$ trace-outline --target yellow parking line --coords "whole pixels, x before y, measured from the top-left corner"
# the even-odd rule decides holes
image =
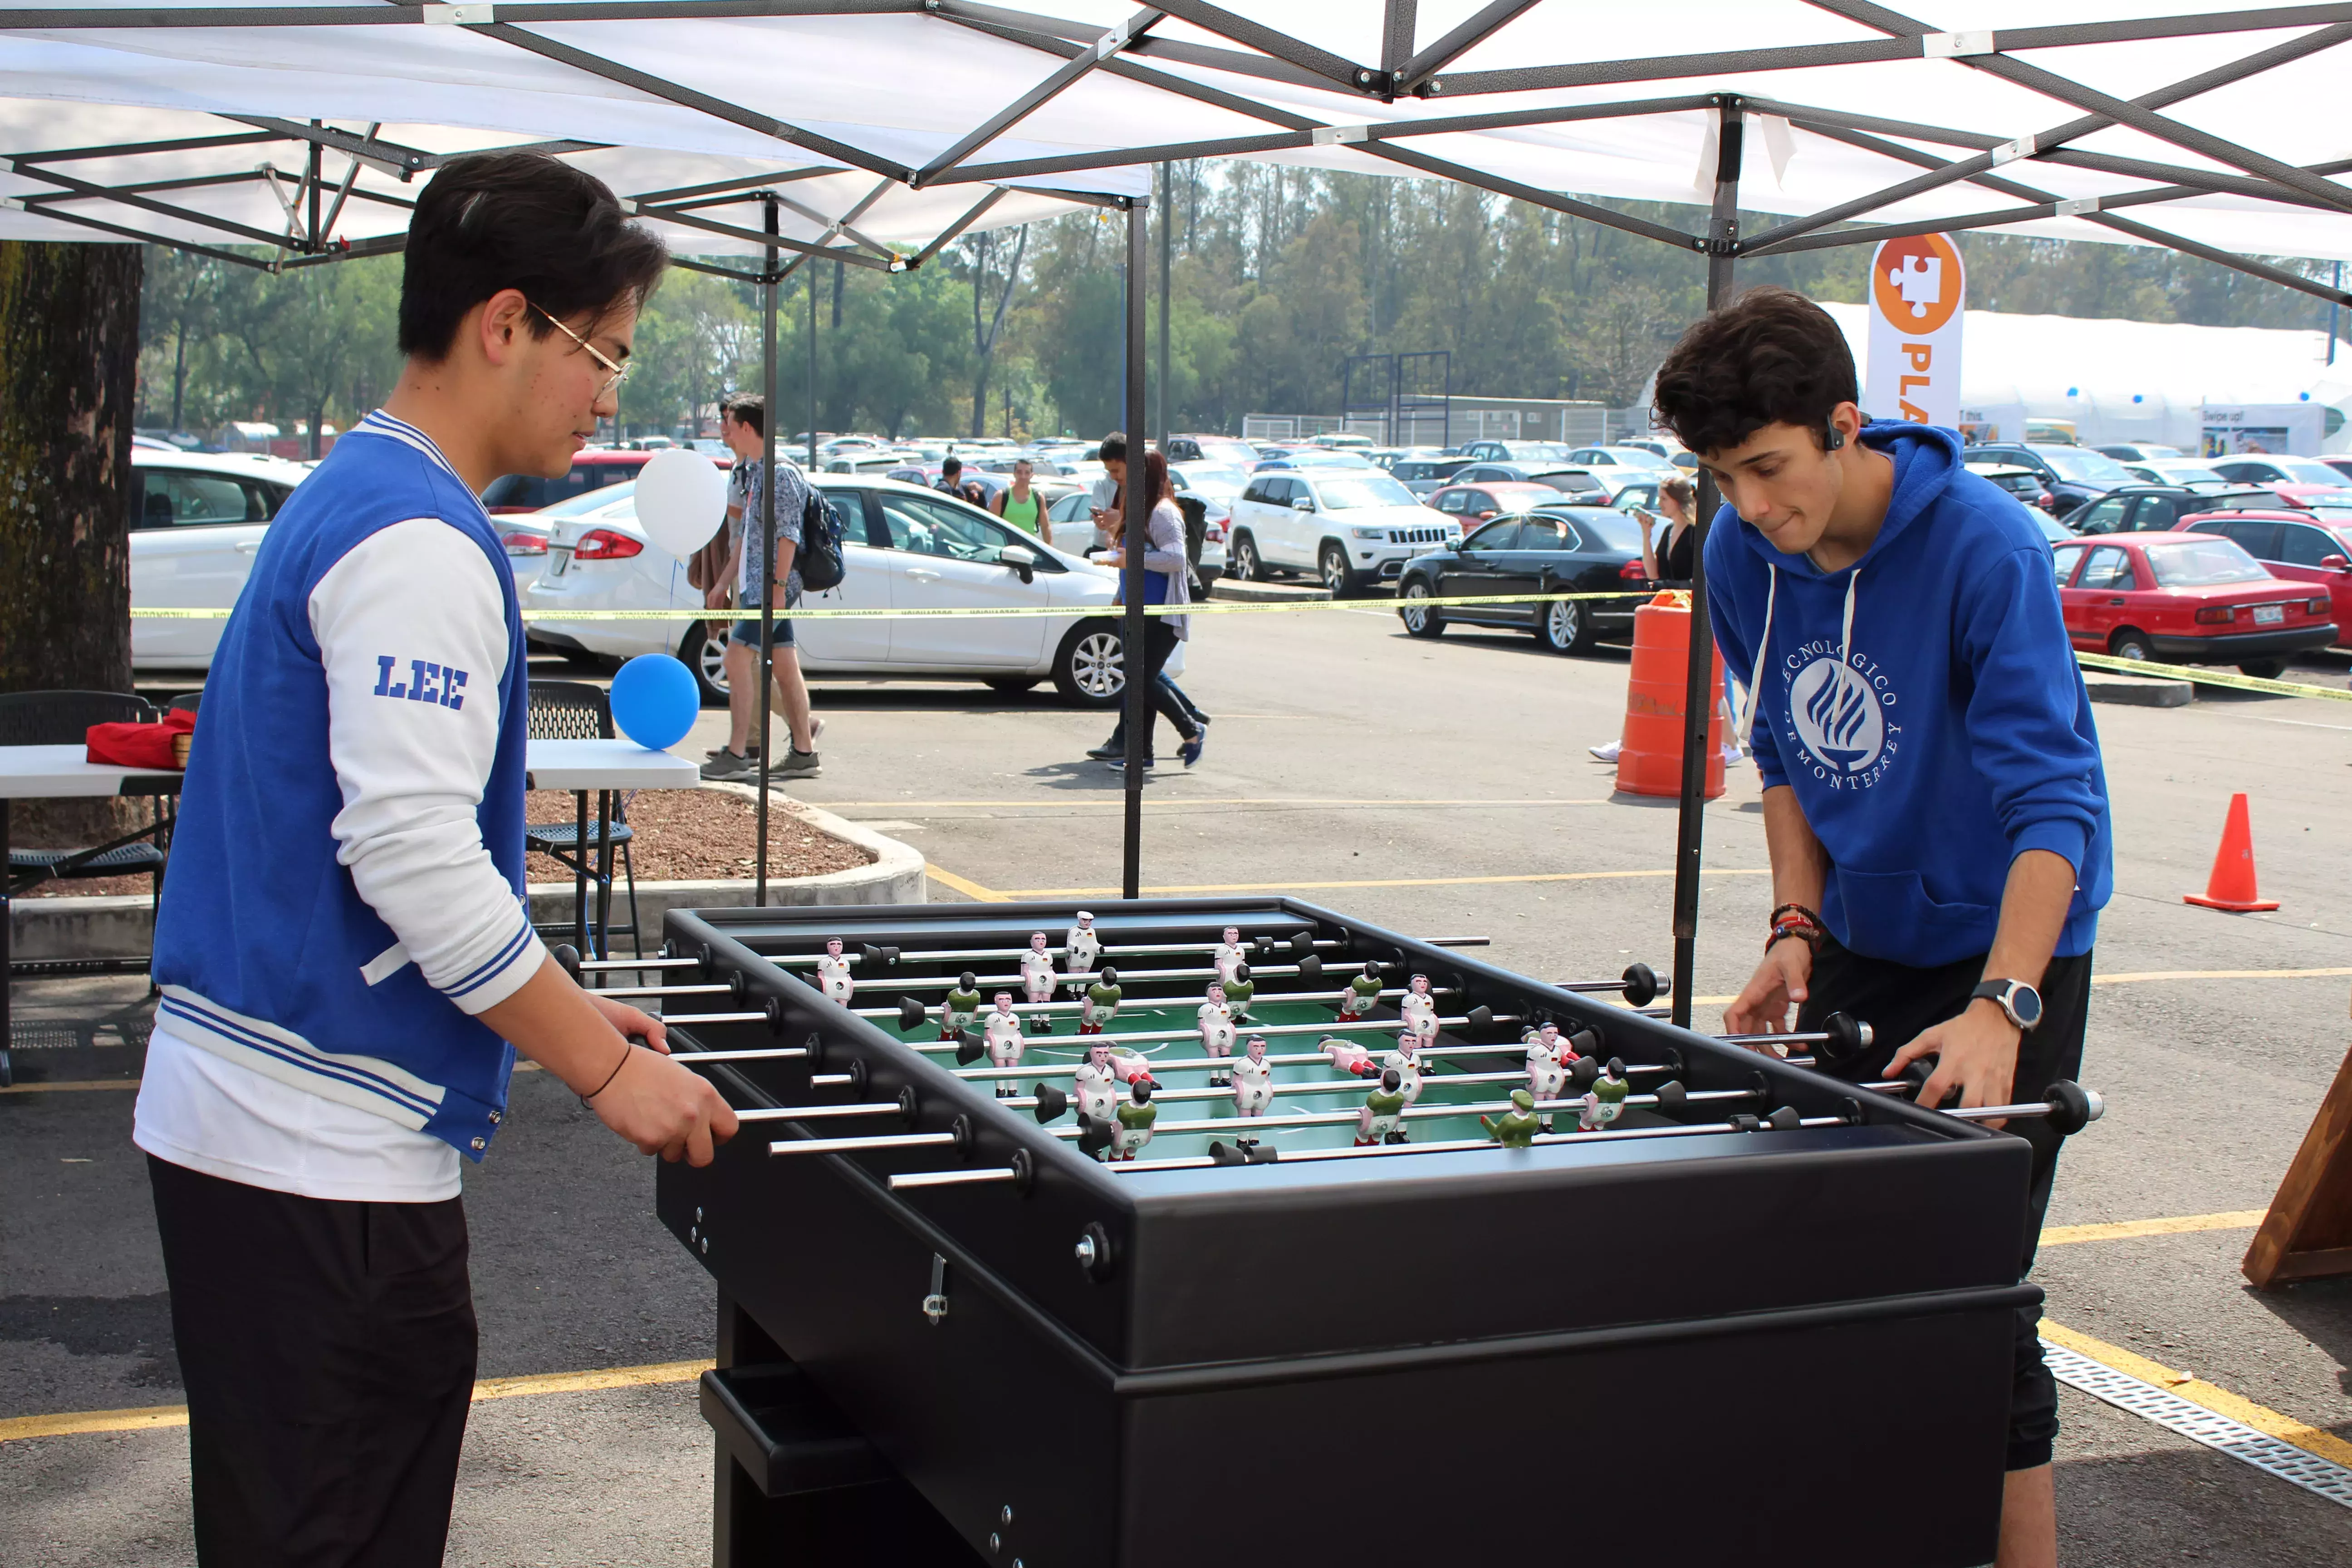
[[[2267,1210],[2249,1210],[2102,1224],[2087,1224],[2046,1227],[2040,1235],[2040,1246],[2047,1247],[2164,1235],[2188,1234],[2218,1230],[2252,1228],[2261,1225]]]
[[[1593,805],[1611,804],[1606,797],[1546,797],[1481,799],[1447,798],[1268,797],[1177,797],[1145,802],[1147,811],[1175,805],[1268,805],[1484,807],[1499,806]],[[967,808],[1028,808],[1063,813],[1075,806],[1094,805],[1123,810],[1123,795],[1112,795],[1107,798],[1073,801],[1044,800],[1035,798],[1004,799],[811,802],[835,813],[856,809]]]
[[[2339,1465],[2352,1466],[2352,1443],[2251,1401],[2239,1394],[2045,1319],[2039,1327],[2043,1337],[2080,1354]]]
[[[0,1089],[0,1094],[24,1094],[40,1092],[126,1089],[137,1089],[142,1080],[136,1079],[126,1079],[79,1080],[15,1084]]]
[[[2306,969],[2176,971],[2125,973],[2093,976],[2093,985],[2190,980],[2273,979],[2352,976],[2352,966]]]
[[[577,1393],[692,1382],[715,1364],[709,1359],[573,1372],[478,1380],[470,1398],[475,1402],[555,1394]],[[185,1405],[179,1405],[72,1413],[0,1419],[0,1443],[67,1435],[131,1431],[184,1426],[189,1419]]]
[[[948,871],[935,864],[926,862],[926,873],[929,878],[977,901],[1004,901],[1009,896]]]

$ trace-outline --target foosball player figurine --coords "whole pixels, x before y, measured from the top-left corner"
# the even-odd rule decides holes
[[[1339,1021],[1344,1023],[1356,1021],[1366,1016],[1377,1001],[1381,988],[1378,963],[1367,961],[1358,975],[1350,979],[1339,996]]]
[[[843,939],[834,938],[825,942],[825,952],[815,961],[819,987],[827,999],[844,1006],[852,1005],[855,990],[849,960],[843,954]]]
[[[1110,1059],[1110,1047],[1098,1042],[1089,1046],[1087,1058],[1076,1067],[1075,1107],[1078,1120],[1111,1121],[1116,1111],[1121,1083]]]
[[[941,1040],[961,1041],[974,1026],[984,998],[977,989],[976,976],[967,970],[960,975],[957,984],[947,993],[942,1011]]]
[[[1556,1028],[1547,1024],[1551,1032],[1549,1039],[1541,1031],[1531,1031],[1528,1034],[1526,1057],[1528,1091],[1534,1101],[1555,1101],[1563,1098],[1570,1076],[1568,1063],[1561,1059],[1560,1051],[1563,1043],[1559,1039]]]
[[[1360,1043],[1334,1037],[1328,1037],[1318,1043],[1318,1048],[1325,1054],[1337,1070],[1361,1077],[1377,1077],[1381,1069],[1374,1064],[1370,1048]]]
[[[1229,987],[1234,983],[1237,972],[1244,964],[1246,953],[1239,940],[1240,934],[1237,927],[1228,926],[1223,929],[1221,943],[1213,950],[1212,958],[1219,980]]]
[[[1139,1079],[1131,1086],[1129,1101],[1118,1107],[1116,1113],[1118,1127],[1110,1149],[1110,1160],[1122,1162],[1131,1161],[1151,1140],[1159,1109],[1151,1100],[1151,1081],[1147,1078]]]
[[[1381,1058],[1382,1069],[1396,1072],[1408,1104],[1418,1102],[1423,1085],[1423,1062],[1421,1054],[1434,1044],[1434,1031],[1417,1033],[1409,1028],[1400,1037],[1397,1045]]]
[[[1360,1113],[1356,1147],[1383,1143],[1399,1144],[1408,1142],[1402,1119],[1408,1103],[1397,1070],[1391,1068],[1382,1072],[1380,1086],[1370,1093]]]
[[[1050,1003],[1058,984],[1045,932],[1033,932],[1028,952],[1022,954],[1020,961],[1021,973],[1027,1001],[1034,1006]],[[1035,1031],[1046,1035],[1054,1032],[1050,1016],[1041,1016],[1031,1020]]]
[[[995,997],[994,1007],[985,1020],[983,1041],[991,1061],[1000,1068],[1012,1069],[1020,1064],[1025,1047],[1019,1017],[1013,1010],[1011,994],[1000,991]],[[999,1098],[1010,1098],[1017,1094],[1017,1086],[1008,1078],[997,1081],[996,1093]]]
[[[1437,1015],[1434,998],[1430,994],[1430,982],[1425,974],[1412,975],[1407,993],[1401,1001],[1401,1016],[1412,1027],[1415,1035],[1433,1037],[1437,1032]]]
[[[1102,943],[1093,926],[1094,914],[1083,910],[1076,912],[1076,923],[1065,932],[1066,961],[1071,992],[1076,994],[1082,994],[1086,986],[1082,977],[1093,972],[1102,951]]]
[[[1098,972],[1093,984],[1087,987],[1081,1005],[1079,1033],[1083,1034],[1101,1034],[1118,1011],[1122,992],[1116,968],[1107,966]]]
[[[1528,1148],[1539,1129],[1539,1120],[1534,1111],[1535,1099],[1526,1089],[1513,1090],[1510,1099],[1513,1110],[1497,1118],[1480,1116],[1480,1123],[1496,1142],[1508,1148]]]
[[[1252,1022],[1247,1009],[1255,992],[1255,984],[1247,963],[1234,965],[1234,976],[1224,980],[1223,984],[1231,1014],[1237,1024],[1247,1024]]]
[[[1108,1056],[1110,1070],[1123,1083],[1130,1085],[1139,1081],[1157,1083],[1152,1074],[1150,1061],[1140,1054],[1123,1047],[1111,1047]]]
[[[1208,987],[1207,999],[1196,1011],[1199,1033],[1204,1053],[1213,1058],[1230,1058],[1236,1037],[1236,1032],[1223,985],[1213,980]],[[1225,1087],[1230,1081],[1229,1074],[1222,1068],[1212,1069],[1208,1082],[1211,1087]]]
[[[1622,1113],[1630,1086],[1621,1059],[1611,1058],[1601,1074],[1588,1087],[1580,1118],[1580,1130],[1587,1131],[1602,1130],[1613,1123]]]
[[[1235,1113],[1242,1118],[1256,1118],[1265,1115],[1274,1099],[1271,1079],[1271,1066],[1265,1059],[1266,1041],[1261,1037],[1249,1039],[1244,1054],[1234,1062],[1232,1077]],[[1237,1139],[1235,1142],[1245,1150],[1256,1146],[1256,1139]]]

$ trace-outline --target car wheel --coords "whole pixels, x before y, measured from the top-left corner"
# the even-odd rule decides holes
[[[1036,676],[987,678],[983,683],[998,693],[1010,696],[1021,694],[1034,688],[1041,678]]]
[[[1594,637],[1591,616],[1585,604],[1578,601],[1554,601],[1546,605],[1537,629],[1538,637],[1549,650],[1565,655],[1580,655],[1590,650]]]
[[[1423,603],[1433,596],[1426,580],[1415,579],[1406,583],[1401,591],[1399,614],[1408,634],[1417,637],[1435,637],[1443,634],[1445,623],[1440,613]]]
[[[1354,580],[1349,570],[1343,547],[1335,542],[1326,541],[1318,552],[1318,576],[1321,585],[1336,598],[1348,596],[1353,588]]]
[[[2157,661],[2157,650],[2147,635],[2136,629],[2126,628],[2114,633],[2109,641],[2109,653],[2116,658],[2131,661]]]
[[[1229,560],[1232,574],[1236,580],[1245,582],[1262,582],[1266,580],[1265,569],[1253,538],[1248,532],[1240,532],[1234,535],[1229,546]]]
[[[1123,695],[1126,684],[1122,639],[1115,623],[1098,619],[1083,621],[1066,636],[1055,656],[1051,679],[1064,700],[1080,707],[1101,709],[1115,706]]]
[[[724,633],[715,638],[708,634],[709,622],[697,621],[689,626],[677,650],[677,658],[695,673],[703,706],[725,707],[729,701],[729,690],[724,664],[726,639]]]
[[[2286,667],[2284,659],[2271,658],[2242,662],[2237,667],[2242,674],[2261,679],[2278,679],[2284,673]]]

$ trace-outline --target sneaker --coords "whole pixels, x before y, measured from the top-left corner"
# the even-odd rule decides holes
[[[700,777],[708,781],[733,781],[755,773],[755,765],[751,759],[723,747],[700,768]]]
[[[770,768],[770,779],[811,778],[821,776],[821,763],[819,755],[815,751],[803,752],[788,747],[786,759]]]
[[[1590,754],[1601,763],[1613,763],[1618,761],[1622,748],[1621,740],[1589,748]]]
[[[1104,759],[1106,766],[1114,771],[1122,771],[1126,765],[1124,755],[1120,754]],[[1149,755],[1142,759],[1142,765],[1147,771],[1156,767],[1156,760]]]
[[[1200,731],[1180,748],[1180,756],[1185,767],[1189,769],[1197,763],[1202,754],[1205,742],[1205,731]]]
[[[1115,739],[1090,750],[1086,753],[1087,757],[1097,760],[1108,760],[1123,758],[1125,750],[1123,739]]]
[[[1727,768],[1733,767],[1745,759],[1746,753],[1738,745],[1727,743],[1721,749],[1722,761]]]

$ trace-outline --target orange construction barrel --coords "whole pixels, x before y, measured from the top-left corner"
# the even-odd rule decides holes
[[[1681,792],[1685,706],[1690,628],[1690,602],[1688,593],[1668,589],[1637,608],[1627,703],[1615,787],[1618,791],[1643,795],[1676,797]],[[1721,707],[1725,676],[1719,654],[1714,657],[1708,689],[1709,714],[1705,796],[1711,799],[1725,793]]]

